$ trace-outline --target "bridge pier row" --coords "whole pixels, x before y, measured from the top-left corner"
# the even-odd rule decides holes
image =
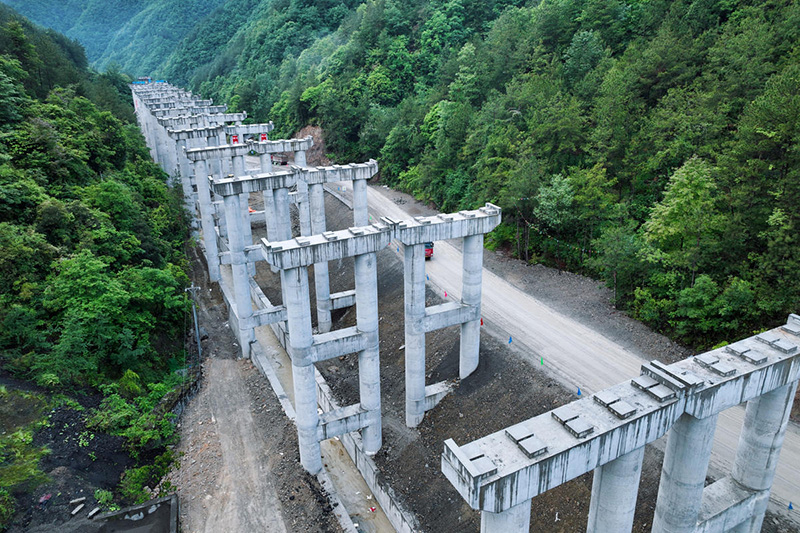
[[[643,460],[645,447],[641,447],[595,469],[594,474],[587,529],[587,533],[630,532],[633,524]]]
[[[487,511],[481,511],[481,533],[528,533],[530,529],[531,500],[527,500],[499,513],[495,513]]]
[[[423,323],[425,316],[425,257],[424,244],[405,245],[404,252],[405,351],[405,373],[406,425],[411,428],[419,425],[424,417],[425,409],[425,363],[426,357],[425,334]]]
[[[653,524],[652,533],[692,533],[696,527],[700,511],[705,480],[709,462],[718,415],[716,414],[703,419],[698,419],[685,412],[670,429],[663,463]]]
[[[748,401],[743,426],[731,475],[736,482],[750,490],[759,491],[771,489],[794,398],[798,385],[797,381]],[[760,533],[769,499],[764,498],[762,503],[749,519],[732,530],[735,533]]]
[[[483,252],[483,244],[484,238],[483,234],[464,236],[462,254],[463,259],[462,292],[461,301],[463,305],[477,307],[477,319],[461,323],[459,374],[460,379],[464,379],[477,369],[479,361],[480,339],[480,315],[482,276]]]
[[[195,180],[197,187],[201,226],[203,233],[203,241],[210,280],[213,282],[220,282],[220,262],[216,228],[214,223],[213,210],[208,179],[208,166],[206,160],[201,159],[194,162],[194,168]]]
[[[378,324],[377,258],[375,253],[359,254],[354,257],[357,327],[358,331],[364,334],[367,340],[367,347],[358,353],[360,404],[362,408],[370,413],[369,422],[361,431],[363,447],[366,453],[372,455],[378,452],[382,444],[379,341]]]
[[[233,195],[224,196],[225,215],[227,220],[229,231],[228,239],[229,243],[235,304],[236,308],[238,338],[241,348],[243,358],[250,358],[250,345],[254,340],[254,330],[252,326],[253,310],[251,300],[248,270],[243,238],[240,195]]]
[[[315,377],[315,368],[309,356],[309,351],[313,341],[310,310],[308,303],[310,297],[306,267],[281,269],[281,281],[286,309],[289,335],[289,352],[292,362],[292,374],[299,447],[301,464],[310,474],[317,474],[322,468],[321,452],[318,435],[319,416],[317,410],[317,393]]]

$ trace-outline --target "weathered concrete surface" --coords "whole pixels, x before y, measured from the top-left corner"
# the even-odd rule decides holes
[[[717,414],[731,407],[776,391],[780,401],[769,402],[770,409],[779,411],[770,425],[773,441],[779,445],[785,425],[779,424],[787,415],[793,390],[800,375],[799,337],[780,328],[669,366],[655,362],[643,365],[642,375],[628,383],[621,384],[526,421],[463,446],[447,440],[442,458],[442,471],[473,508],[494,513],[500,513],[562,483],[633,452],[670,431],[654,527],[654,531],[693,531],[698,521],[704,482]],[[761,453],[773,464],[776,456],[774,443]],[[744,439],[752,438],[746,427]]]

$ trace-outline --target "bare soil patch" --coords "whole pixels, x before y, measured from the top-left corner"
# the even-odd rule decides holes
[[[266,531],[270,532],[297,531],[337,532],[341,530],[325,493],[315,478],[307,474],[300,466],[295,427],[285,416],[268,382],[249,361],[235,359],[238,349],[235,338],[228,327],[227,312],[219,288],[208,284],[204,263],[194,251],[194,283],[200,287],[198,302],[199,321],[202,327],[203,369],[204,378],[199,391],[187,406],[180,424],[180,440],[177,450],[180,456],[180,467],[167,477],[176,488],[181,502],[181,522],[184,533],[208,531]]]

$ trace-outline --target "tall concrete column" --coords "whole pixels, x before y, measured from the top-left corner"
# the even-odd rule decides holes
[[[220,163],[220,169],[222,178],[226,177],[232,173],[231,163],[230,159],[226,158],[221,158]],[[219,135],[218,145],[221,146],[228,144],[227,143],[226,135],[223,128]]]
[[[308,186],[306,182],[302,180],[297,180],[297,192],[296,196],[298,211],[298,215],[301,235],[308,236],[312,234],[311,225],[311,214],[309,204],[309,199]]]
[[[167,132],[165,128],[159,124],[160,133],[159,134],[160,139],[161,153],[165,154],[163,165],[165,170],[169,176],[172,183],[175,183],[177,175],[177,160],[175,143]]]
[[[276,221],[275,204],[273,190],[267,190],[262,191],[262,195],[264,207],[264,213],[267,231],[267,239],[270,241],[276,241]]]
[[[370,424],[363,428],[361,432],[364,451],[371,455],[377,453],[382,444],[379,345],[378,316],[377,265],[375,252],[354,256],[357,329],[367,337],[367,348],[359,353],[359,379],[360,401],[362,408],[370,412]]]
[[[528,500],[500,513],[494,513],[486,511],[481,511],[481,533],[528,533],[530,528],[531,500]]]
[[[153,160],[163,169],[163,157],[161,153],[160,138],[158,131],[160,127],[155,117],[148,108],[146,112],[145,119],[148,125],[148,128],[151,145],[151,152],[153,156]]]
[[[242,231],[242,238],[245,246],[253,246],[252,227],[249,209],[249,193],[243,193],[239,195],[240,199],[242,223],[241,229]],[[250,276],[254,276],[256,272],[255,263],[248,263],[247,268]]]
[[[268,240],[272,241],[276,240],[275,235],[276,230],[274,194],[272,190],[264,190],[262,194],[267,232],[267,236]],[[259,154],[260,169],[262,173],[268,173],[273,171],[271,156],[269,153]]]
[[[425,411],[425,334],[422,329],[425,312],[425,272],[424,243],[415,245],[406,245],[404,251],[404,301],[406,322],[405,323],[405,344],[406,426],[415,427],[422,421]]]
[[[353,200],[354,222],[354,226],[365,226],[369,224],[368,206],[367,199],[367,187],[366,180],[353,180]]]
[[[221,158],[215,158],[210,160],[209,169],[210,173],[217,179],[222,179],[224,171]],[[207,139],[207,146],[211,147],[220,145],[218,136],[211,135]]]
[[[199,160],[194,163],[195,180],[197,185],[204,245],[210,280],[217,282],[220,280],[220,272],[219,253],[217,243],[217,235],[215,227],[208,180],[208,167],[205,160]]]
[[[290,350],[292,361],[292,373],[299,447],[301,463],[310,474],[317,474],[322,468],[320,445],[317,439],[318,418],[316,385],[314,367],[308,358],[308,351],[313,342],[309,301],[308,276],[305,267],[281,270],[281,279],[287,312]]]
[[[459,369],[460,379],[464,379],[476,370],[479,362],[480,340],[480,314],[483,254],[483,234],[463,237],[463,261],[462,296],[461,300],[464,305],[474,306],[478,308],[478,318],[461,324],[460,349],[460,358]]]
[[[289,213],[289,205],[288,190],[284,188],[273,190],[274,205],[275,207],[275,220],[276,234],[274,240],[279,241],[288,240],[292,238],[291,229],[291,221]]]
[[[651,533],[690,533],[694,531],[697,523],[717,418],[717,414],[701,420],[687,414],[683,414],[670,430],[663,464],[653,525]]]
[[[234,290],[235,305],[238,317],[238,334],[243,357],[250,358],[250,344],[254,337],[254,331],[250,324],[253,313],[250,292],[249,279],[244,251],[244,242],[242,238],[241,223],[241,203],[238,195],[224,196],[225,215],[229,230],[228,234]]]
[[[262,173],[266,173],[273,172],[273,167],[270,153],[260,153],[259,156],[260,168]]]
[[[318,328],[320,332],[328,332],[332,328],[330,305],[329,266],[327,262],[314,263],[317,314]],[[313,184],[308,186],[308,193],[311,221],[311,234],[317,235],[326,232],[326,226],[323,184]]]
[[[595,469],[587,528],[587,533],[604,533],[609,532],[622,533],[631,531],[634,518],[642,464],[645,448],[641,447],[610,462]]]
[[[184,160],[188,161],[185,156],[186,141],[182,139],[175,139],[173,149],[176,155],[176,164],[177,162],[176,172],[180,177],[180,182],[182,187],[184,199],[184,206],[188,213],[192,227],[196,228],[196,209],[194,199],[194,193],[192,189],[192,185],[188,170],[188,165],[184,165]]]
[[[736,482],[752,490],[759,491],[771,489],[792,406],[798,383],[794,382],[751,400],[747,404],[744,422],[731,475]],[[737,533],[759,533],[761,529],[768,501],[765,499],[761,508],[756,509],[752,517],[733,531]]]
[[[294,164],[299,167],[306,168],[307,167],[306,150],[300,150],[294,153]]]
[[[249,210],[249,193],[242,193],[240,196],[240,202],[242,206],[242,236],[245,247],[253,245],[252,227]],[[238,178],[246,175],[244,156],[234,156],[232,159],[232,169],[234,176]],[[256,271],[254,262],[247,265],[249,275],[254,276]]]

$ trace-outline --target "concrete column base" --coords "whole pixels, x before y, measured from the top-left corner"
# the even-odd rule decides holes
[[[683,414],[670,430],[663,464],[653,525],[651,533],[692,533],[696,528],[717,419],[717,414],[704,419],[698,419],[688,414]]]
[[[644,452],[644,446],[595,469],[587,528],[587,533],[598,533],[615,532],[622,533],[631,531],[634,518]]]
[[[528,533],[530,528],[531,500],[528,500],[500,513],[494,513],[486,511],[481,511],[481,533]]]

